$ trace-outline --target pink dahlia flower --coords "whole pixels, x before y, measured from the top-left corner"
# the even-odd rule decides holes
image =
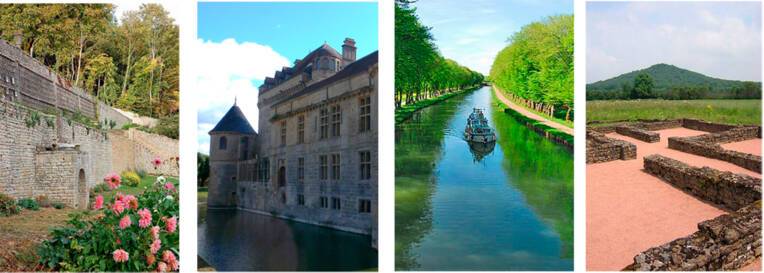
[[[154,240],[159,240],[160,227],[158,226],[153,226],[152,228],[151,226],[150,232]]]
[[[163,261],[167,263],[169,267],[173,270],[178,270],[179,266],[176,257],[173,252],[169,250],[165,250],[162,255],[163,259]]]
[[[166,226],[166,229],[168,233],[174,233],[177,227],[177,218],[174,216],[170,218],[164,218]]]
[[[113,214],[120,215],[125,209],[125,205],[122,201],[118,200],[115,200],[113,205],[112,206],[112,211],[115,213]]]
[[[155,254],[160,250],[161,246],[161,240],[157,239],[155,240],[154,240],[150,246],[150,250],[152,254]]]
[[[128,261],[129,259],[129,253],[122,249],[118,249],[113,252],[113,257],[114,261],[119,263]]]
[[[157,271],[160,272],[167,272],[168,266],[167,268],[167,264],[164,262],[159,262],[157,266]]]
[[[104,199],[102,195],[98,195],[95,199],[93,206],[93,207],[94,210],[98,210],[103,208],[103,205]]]
[[[162,162],[161,158],[157,156],[158,157],[155,157],[152,161],[153,166],[154,164],[155,169],[162,164]]]
[[[128,195],[124,196],[122,201],[128,206],[132,209],[137,209],[138,207],[138,201],[136,197],[132,195]]]
[[[166,184],[165,182],[164,188],[169,191],[173,191],[175,188],[174,184],[171,182],[167,182]]]
[[[125,229],[129,227],[132,223],[130,217],[127,215],[126,215],[120,220],[119,225],[121,229]]]
[[[138,215],[140,216],[139,223],[139,227],[144,228],[148,227],[151,223],[152,219],[152,215],[150,211],[145,208],[138,211]]]
[[[113,190],[119,187],[121,183],[121,177],[115,173],[111,173],[104,177],[104,182]]]
[[[156,258],[154,254],[149,254],[145,256],[147,257],[146,258],[147,264],[149,266],[153,265],[156,261]]]

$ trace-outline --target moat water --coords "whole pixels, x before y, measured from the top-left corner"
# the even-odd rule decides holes
[[[396,127],[396,229],[396,270],[573,270],[573,156],[569,150],[542,137],[519,123],[512,117],[504,113],[490,87],[483,87],[477,90],[460,95],[417,112],[412,118]],[[483,108],[491,126],[496,130],[498,140],[493,150],[488,153],[472,151],[462,137],[466,121],[473,108]]]
[[[371,247],[371,237],[277,218],[244,211],[230,210],[208,210],[206,214],[206,220],[198,225],[198,255],[218,271],[358,271],[377,267],[377,251]]]

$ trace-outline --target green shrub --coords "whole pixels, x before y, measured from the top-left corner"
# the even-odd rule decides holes
[[[15,199],[7,195],[0,193],[0,216],[7,216],[17,214],[19,213],[19,209],[17,205],[17,203]]]
[[[132,187],[136,187],[140,183],[141,179],[139,175],[135,172],[131,171],[123,171],[121,174],[122,182],[127,186]]]
[[[46,195],[40,195],[36,197],[36,200],[40,207],[47,208],[52,206],[51,202],[50,201]]]
[[[52,204],[55,209],[62,209],[66,207],[63,203],[58,202],[55,202],[53,203]]]
[[[67,225],[53,229],[48,240],[42,242],[37,252],[40,264],[54,271],[90,272],[94,271],[107,272],[120,271],[141,272],[156,271],[159,261],[167,261],[162,258],[172,255],[173,260],[178,261],[179,237],[178,222],[179,208],[177,191],[165,189],[163,185],[155,183],[138,196],[117,194],[112,200],[105,200],[101,208],[71,215]],[[125,262],[114,261],[113,253],[118,250],[129,253],[129,260]],[[119,211],[115,210],[113,204],[118,201],[132,204]],[[141,228],[141,215],[139,211],[150,212],[150,216]],[[153,241],[159,241],[155,255],[151,255],[150,248]],[[131,224],[120,229],[120,221],[125,218],[130,219]],[[152,227],[157,227],[156,233],[152,234]],[[173,270],[172,263],[168,263],[168,269]],[[154,259],[153,263],[147,262]]]
[[[33,199],[29,198],[21,198],[23,199],[19,199],[17,203],[19,207],[29,210],[33,210],[35,211],[39,210],[39,206],[37,202]]]
[[[176,115],[172,115],[160,118],[157,125],[153,128],[151,130],[153,133],[163,135],[174,139],[178,139],[179,133],[179,114],[174,114]]]
[[[108,192],[110,189],[108,185],[105,183],[101,182],[92,187],[91,189],[92,193]]]
[[[148,174],[145,170],[137,170],[136,172],[141,179],[147,178]]]

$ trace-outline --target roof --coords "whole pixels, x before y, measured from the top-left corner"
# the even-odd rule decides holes
[[[209,134],[221,132],[230,132],[244,134],[256,134],[256,133],[238,106],[235,103],[217,124],[209,133]]]
[[[273,104],[276,105],[295,98],[314,92],[338,81],[361,72],[368,70],[368,68],[378,63],[378,51],[374,51],[366,56],[348,65],[343,69],[331,76],[321,81],[311,85],[300,91]]]
[[[275,79],[279,78],[279,73],[284,73],[280,80],[287,80],[293,76],[293,75],[301,73],[307,65],[312,63],[312,61],[319,57],[324,56],[329,56],[334,57],[338,59],[343,59],[340,53],[332,47],[325,42],[323,45],[312,51],[307,55],[303,58],[295,62],[295,64],[293,68],[286,67],[281,70],[276,72],[276,74],[273,78],[269,77],[266,80],[263,85],[268,84],[276,84],[277,82]]]

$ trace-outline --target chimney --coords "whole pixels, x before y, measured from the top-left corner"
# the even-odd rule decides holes
[[[356,59],[356,50],[355,43],[354,39],[350,38],[346,38],[343,43],[342,50],[343,60],[347,63],[351,63],[355,61]]]
[[[22,35],[21,31],[16,31],[14,34],[14,43],[16,47],[21,48],[23,38]]]

